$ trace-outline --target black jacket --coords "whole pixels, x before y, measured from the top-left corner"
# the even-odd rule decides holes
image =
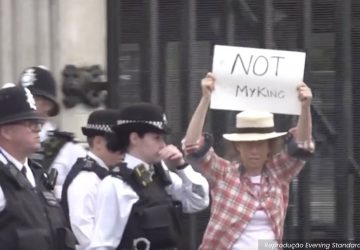
[[[32,162],[28,163],[35,177],[36,188],[32,187],[30,183],[22,173],[11,163],[6,164],[0,163],[0,185],[6,200],[6,205],[4,210],[0,212],[0,250],[70,250],[75,249],[76,240],[72,233],[66,225],[67,225],[62,209],[52,192],[46,189],[45,184],[46,176],[41,166]]]
[[[119,173],[110,173],[128,183],[138,195],[139,199],[133,206],[119,246],[118,246],[117,250],[132,249],[135,240],[137,239],[144,238],[150,242],[150,249],[155,250],[173,248],[177,246],[181,232],[180,217],[182,208],[180,202],[173,201],[164,188],[169,184],[169,180],[165,176],[163,168],[160,166],[155,166],[155,173],[153,176],[153,181],[143,186],[139,180],[139,176],[136,176],[135,171],[131,170],[124,166]]]

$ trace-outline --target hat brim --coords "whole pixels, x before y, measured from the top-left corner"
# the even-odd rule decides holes
[[[34,120],[45,121],[45,117],[44,117],[36,112],[35,110],[34,112],[30,112],[22,113],[14,115],[1,118],[0,119],[0,125],[2,125],[16,122],[20,121],[29,120]]]
[[[167,127],[163,129],[161,129],[155,126],[151,125],[147,123],[139,122],[134,122],[130,123],[126,123],[119,125],[114,125],[112,128],[112,130],[116,133],[127,133],[140,130],[142,131],[158,133],[163,134],[168,134],[170,133],[170,129]]]
[[[271,139],[276,138],[283,136],[287,134],[287,132],[273,132],[269,133],[237,133],[223,134],[223,138],[224,138],[227,140],[236,142],[245,141],[258,141]]]
[[[83,135],[87,136],[88,137],[95,136],[104,135],[109,132],[102,131],[104,130],[99,130],[87,128],[85,127],[81,127],[81,128]]]

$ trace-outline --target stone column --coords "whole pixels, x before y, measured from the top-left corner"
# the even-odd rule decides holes
[[[105,69],[106,57],[106,0],[57,0],[52,2],[55,6],[52,6],[52,21],[55,29],[53,33],[54,63],[54,72],[57,78],[59,85],[59,101],[62,102],[63,95],[61,91],[62,78],[61,74],[65,65],[70,64],[81,67],[81,66],[100,65],[102,69]],[[67,109],[62,105],[62,111],[59,117],[59,128],[66,131],[74,132],[79,139],[85,139],[82,134],[80,129],[86,122],[88,114],[93,110],[81,104],[79,104],[71,109]]]

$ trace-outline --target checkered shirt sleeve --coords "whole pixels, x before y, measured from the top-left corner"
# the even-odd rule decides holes
[[[296,134],[296,129],[292,128],[289,132],[287,139],[285,141],[285,148],[278,154],[273,157],[271,162],[269,163],[271,172],[272,170],[276,177],[286,182],[290,182],[293,178],[297,176],[302,169],[306,162],[313,154],[315,149],[315,145],[312,139],[305,141],[297,141]]]

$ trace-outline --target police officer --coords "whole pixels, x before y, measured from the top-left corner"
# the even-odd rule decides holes
[[[14,86],[0,89],[0,245],[1,249],[22,250],[62,250],[75,249],[75,239],[69,228],[66,227],[66,220],[60,205],[53,194],[47,187],[47,177],[41,166],[29,160],[28,157],[40,148],[40,140],[39,133],[44,122],[43,118],[36,110],[35,100],[29,90],[20,86]]]
[[[79,157],[84,157],[86,154],[86,150],[79,144],[75,142],[74,135],[71,133],[57,130],[55,125],[50,120],[50,118],[58,115],[60,110],[59,105],[56,99],[56,83],[54,78],[50,71],[45,66],[36,66],[27,68],[20,74],[19,85],[26,87],[31,91],[34,96],[38,112],[46,118],[44,125],[40,133],[40,138],[42,143],[42,147],[41,151],[31,157],[41,163],[45,169],[56,169],[58,173],[54,190],[56,197],[60,200],[62,186],[66,176]]]
[[[86,126],[82,127],[82,132],[87,138],[89,146],[89,151],[86,157],[78,159],[66,178],[63,186],[61,204],[70,221],[71,227],[78,241],[78,250],[84,250],[88,247],[94,227],[96,209],[95,205],[97,194],[97,188],[101,180],[107,175],[109,168],[121,162],[124,156],[118,148],[116,137],[112,131],[111,126],[115,125],[118,114],[118,110],[107,109],[109,110],[98,110],[91,113]]]
[[[35,100],[37,107],[37,111],[41,114],[46,117],[54,117],[59,114],[60,108],[56,98],[57,91],[56,90],[56,83],[54,78],[50,71],[46,67],[42,66],[33,66],[25,69],[20,75],[19,84],[29,89],[35,98]],[[43,141],[46,139],[48,131],[52,131],[56,129],[55,125],[49,120],[46,120],[44,124],[40,133],[41,141]]]
[[[91,243],[90,249],[105,249],[109,250],[118,249],[175,249],[178,243],[181,227],[179,217],[182,211],[190,213],[199,211],[206,208],[209,203],[209,189],[208,184],[204,177],[192,169],[184,160],[182,153],[173,145],[165,145],[165,135],[168,131],[166,118],[160,107],[147,103],[139,103],[126,107],[121,112],[117,124],[114,128],[120,143],[126,149],[125,161],[128,165],[112,169],[110,173],[99,185],[96,224]]]

